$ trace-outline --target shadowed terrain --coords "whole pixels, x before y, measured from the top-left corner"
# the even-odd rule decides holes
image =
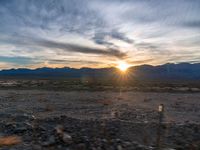
[[[10,149],[66,149],[66,147],[70,149],[92,149],[96,148],[103,149],[149,149],[155,149],[157,136],[158,124],[158,105],[162,103],[165,107],[164,118],[161,130],[161,147],[183,149],[198,149],[200,140],[199,128],[200,106],[200,93],[165,93],[126,91],[122,92],[112,91],[68,91],[26,90],[0,90],[0,99],[0,113],[1,119],[0,123],[1,135],[7,136],[12,135],[17,135],[22,139],[21,143],[14,146]],[[8,149],[6,147],[1,149]]]

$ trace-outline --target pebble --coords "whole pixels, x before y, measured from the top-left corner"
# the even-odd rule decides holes
[[[154,150],[154,147],[146,146],[139,142],[139,140],[132,140],[139,138],[143,135],[138,134],[134,137],[126,140],[122,137],[126,137],[127,131],[121,130],[123,126],[121,125],[127,125],[118,121],[108,120],[104,121],[104,125],[102,130],[101,122],[97,120],[92,120],[82,121],[66,117],[62,116],[64,117],[52,118],[50,119],[38,120],[38,125],[33,127],[29,124],[21,123],[11,123],[3,125],[2,128],[5,133],[1,133],[3,134],[7,133],[11,134],[15,132],[20,135],[25,139],[26,145],[31,145],[38,146],[38,148],[33,148],[36,150],[44,149],[45,150],[51,149],[66,150],[66,149],[71,150],[126,150]],[[188,143],[191,143],[193,139],[199,139],[199,134],[194,132],[199,132],[200,130],[199,126],[194,124],[186,125],[179,125],[173,124],[168,128],[169,132],[169,136],[165,138],[167,138],[174,142],[174,146],[172,142],[172,148],[180,147],[184,149],[187,145],[188,148]],[[144,124],[137,124],[129,125],[129,124],[125,127],[130,127],[130,132],[135,133],[142,131]],[[151,124],[148,122],[149,127],[153,132],[153,128],[157,127],[156,124]],[[24,144],[24,148],[13,147],[17,150],[28,149]],[[152,138],[156,137],[152,134]],[[60,125],[57,124],[59,121]]]
[[[63,143],[64,142],[67,144],[71,144],[72,142],[72,138],[69,134],[65,133],[63,133],[62,136]]]
[[[86,145],[83,143],[81,143],[77,145],[77,149],[80,150],[86,150]]]
[[[120,145],[118,145],[117,148],[117,150],[123,150],[122,146]]]

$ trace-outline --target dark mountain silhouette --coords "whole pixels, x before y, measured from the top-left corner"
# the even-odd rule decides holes
[[[159,66],[155,66],[145,65],[133,67],[131,69],[134,73],[138,78],[149,79],[162,79],[187,80],[200,80],[200,63],[192,64],[188,63],[172,64],[168,63],[168,64],[161,65]]]
[[[2,70],[0,72],[0,78],[13,77],[22,77],[51,78],[73,78],[90,77],[99,78],[114,77],[118,71],[118,69],[114,68],[84,68],[78,69],[66,67],[62,68],[49,68],[43,67],[45,68],[31,69],[22,68],[18,69]],[[132,77],[136,79],[149,80],[200,80],[200,63],[192,64],[188,63],[172,64],[169,63],[167,64],[157,66],[145,65],[130,67],[128,71],[128,74]]]

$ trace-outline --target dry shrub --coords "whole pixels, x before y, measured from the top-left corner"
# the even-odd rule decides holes
[[[120,116],[120,112],[119,112],[116,110],[112,110],[111,113],[111,117],[114,118],[119,118]]]
[[[22,142],[21,138],[18,136],[12,135],[14,136],[10,136],[0,137],[0,147],[3,146],[7,146],[19,144]]]
[[[53,105],[49,105],[51,104],[47,105],[46,105],[44,109],[45,109],[46,112],[50,112],[54,110]]]
[[[149,102],[153,100],[150,98],[146,98],[145,97],[144,102]]]
[[[112,100],[111,100],[106,99],[102,100],[97,101],[105,106],[111,105],[113,103]]]
[[[47,102],[47,99],[43,96],[40,97],[36,100],[39,102]]]

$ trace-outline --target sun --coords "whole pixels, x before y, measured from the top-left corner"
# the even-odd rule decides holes
[[[118,66],[116,67],[118,68],[123,72],[125,72],[129,67],[129,65],[127,63],[123,62],[119,62]]]

